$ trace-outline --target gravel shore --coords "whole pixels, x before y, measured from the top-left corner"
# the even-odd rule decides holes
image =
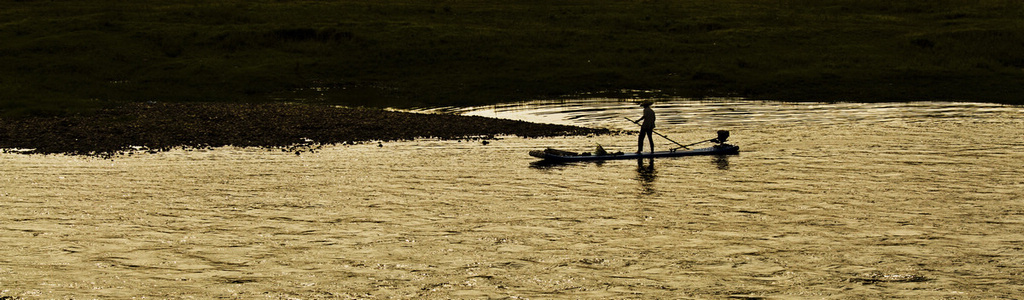
[[[6,120],[0,119],[0,149],[35,149],[31,153],[51,154],[56,153],[83,155],[111,155],[130,150],[160,151],[178,147],[210,147],[231,146],[294,149],[314,145],[431,138],[451,139],[489,137],[496,135],[516,135],[524,137],[595,134],[608,133],[608,130],[456,115],[406,113],[375,109],[338,107],[317,105],[270,103],[251,104],[197,103],[134,103],[102,110],[93,114],[53,117],[35,117]]]

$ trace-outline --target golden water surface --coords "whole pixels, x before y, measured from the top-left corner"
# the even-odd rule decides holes
[[[974,103],[857,104],[796,104],[748,101],[679,101],[658,102],[659,131],[682,143],[712,138],[716,129],[730,130],[740,155],[553,165],[538,164],[526,152],[547,147],[589,152],[597,143],[612,151],[636,149],[634,135],[529,139],[506,137],[489,142],[425,140],[349,146],[327,146],[317,152],[300,154],[259,149],[227,148],[102,158],[0,154],[0,296],[18,299],[159,298],[327,299],[336,298],[861,298],[1015,298],[1024,291],[1024,108]],[[462,113],[631,130],[624,116],[637,117],[641,110],[630,103],[599,99],[463,109]],[[661,138],[656,146],[666,150],[672,144]]]

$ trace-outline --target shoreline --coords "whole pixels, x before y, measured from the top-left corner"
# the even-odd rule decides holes
[[[524,137],[535,137],[598,134],[608,134],[609,130],[481,117],[438,114],[424,114],[364,108],[353,108],[306,104],[263,103],[129,103],[89,113],[65,116],[33,117],[0,120],[0,148],[7,152],[19,152],[10,149],[35,149],[23,153],[110,156],[136,151],[132,147],[142,147],[143,151],[164,151],[179,147],[192,148],[207,148],[227,146],[277,148],[301,153],[303,148],[315,145],[437,138],[441,139],[488,138],[498,135],[514,135]]]

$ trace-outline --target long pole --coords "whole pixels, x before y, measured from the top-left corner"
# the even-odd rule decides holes
[[[717,139],[710,139],[706,140],[693,143],[683,146],[684,147],[690,146],[706,142],[708,142],[716,140]]]
[[[674,143],[681,147],[679,147],[675,149],[681,148],[685,148],[689,149],[687,145],[682,145],[681,143],[677,142],[662,134],[656,131],[651,130],[653,133],[665,138],[665,139]],[[638,122],[631,119],[627,117],[623,117],[626,119],[630,121],[635,124],[640,125]]]

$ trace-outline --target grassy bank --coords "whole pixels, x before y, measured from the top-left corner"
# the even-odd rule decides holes
[[[1024,2],[1012,0],[885,1],[881,0],[688,0],[499,1],[481,0],[198,1],[194,0],[132,1],[5,0],[0,16],[0,108],[5,115],[48,114],[79,111],[124,101],[200,101],[243,102],[300,99],[323,102],[373,106],[465,105],[625,89],[654,90],[677,96],[737,96],[791,100],[862,101],[963,100],[1024,104],[1024,19]]]

